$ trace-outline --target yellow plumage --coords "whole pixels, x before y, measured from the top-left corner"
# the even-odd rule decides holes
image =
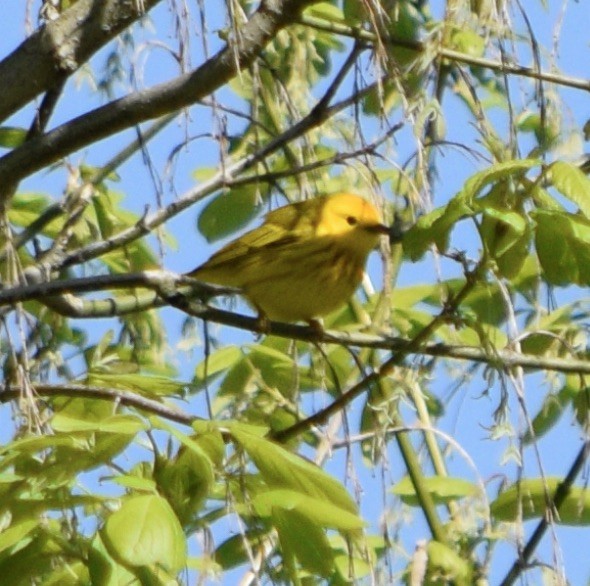
[[[359,196],[346,193],[332,195],[287,205],[268,213],[263,224],[226,245],[206,262],[186,275],[208,283],[240,288],[245,296],[263,317],[283,321],[309,321],[327,314],[346,303],[360,283],[368,255],[377,244],[380,234],[388,233],[388,228],[382,224],[378,213],[374,206]]]

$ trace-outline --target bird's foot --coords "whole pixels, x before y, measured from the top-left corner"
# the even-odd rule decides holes
[[[325,332],[322,321],[317,319],[311,319],[307,321],[310,328],[313,332],[315,336],[319,338],[323,337],[323,336]]]
[[[264,335],[268,335],[270,332],[270,321],[268,317],[262,312],[260,310],[256,319],[256,324],[255,328],[257,332],[260,336]]]

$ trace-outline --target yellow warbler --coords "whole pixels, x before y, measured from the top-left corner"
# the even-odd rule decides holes
[[[352,295],[360,283],[368,255],[378,242],[380,234],[387,234],[389,229],[382,224],[377,209],[360,196],[347,193],[338,193],[332,195],[287,205],[268,213],[263,224],[226,245],[206,262],[189,273],[190,277],[214,284],[240,288],[247,299],[258,310],[260,317],[283,321],[313,321],[343,305]]]

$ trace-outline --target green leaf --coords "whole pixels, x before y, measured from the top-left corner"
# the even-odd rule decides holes
[[[563,479],[552,477],[544,479],[540,478],[526,479],[505,489],[491,505],[490,510],[493,517],[500,521],[512,522],[518,519],[519,509],[522,508],[522,516],[524,520],[543,517],[547,509],[547,495],[554,495],[557,488]],[[590,524],[590,493],[586,487],[577,487],[573,486],[569,491],[558,511],[559,515],[555,520],[560,524],[582,526]]]
[[[88,549],[88,568],[92,584],[103,586],[119,586],[123,585],[136,586],[138,582],[134,575],[126,568],[113,559],[104,544],[99,534],[96,534]]]
[[[287,509],[280,507],[274,507],[272,513],[272,521],[278,533],[283,555],[294,555],[300,563],[304,570],[316,575],[327,577],[332,573],[334,566],[334,559],[332,550],[324,532],[313,517],[301,510],[295,509]]]
[[[173,572],[179,571],[184,565],[186,560],[186,543],[182,529],[172,509],[165,499],[157,495],[140,495],[122,499],[121,508],[109,516],[101,535],[107,549],[114,558],[131,567],[161,565]]]
[[[2,126],[0,129],[0,147],[9,148],[15,148],[23,144],[26,138],[28,132],[26,129],[19,127]]]
[[[197,454],[219,464],[221,464],[225,454],[225,446],[222,438],[214,422],[204,421],[195,421],[193,427],[198,435],[196,436],[188,436],[162,419],[155,417],[150,417],[150,421],[154,428],[165,430],[175,437],[182,445]]]
[[[0,572],[3,586],[21,586],[38,582],[40,577],[48,574],[55,569],[56,555],[56,545],[49,535],[48,531],[39,532],[34,540],[25,547],[12,554],[0,559]]]
[[[560,307],[556,308],[544,315],[537,315],[532,323],[527,327],[526,334],[523,338],[521,344],[522,353],[540,355],[555,355],[560,353],[564,348],[564,342],[568,343],[568,332],[572,332],[577,331],[575,324],[576,319],[575,315],[578,309],[575,304],[565,304]]]
[[[331,583],[341,585],[350,584],[350,577],[354,576],[359,583],[364,583],[361,578],[374,576],[375,569],[379,559],[390,549],[390,543],[386,543],[384,537],[373,535],[367,535],[358,540],[350,540],[339,534],[330,534],[329,540],[334,552],[336,568],[339,574],[340,582],[336,576]]]
[[[504,210],[493,207],[487,207],[484,212],[480,231],[487,250],[491,257],[495,259],[501,274],[507,278],[514,278],[520,271],[529,253],[529,247],[531,236],[531,232],[528,221],[525,215],[519,212],[511,210]]]
[[[200,386],[204,384],[206,380],[210,380],[216,376],[228,370],[243,358],[243,353],[240,347],[233,345],[227,345],[214,352],[199,364],[195,370],[195,376],[194,383]]]
[[[71,447],[75,446],[76,442],[74,438],[69,436],[60,435],[46,436],[40,436],[26,437],[12,442],[0,447],[0,454],[33,454],[40,451],[61,446]],[[6,459],[2,463],[4,468],[6,463]]]
[[[550,108],[543,117],[537,112],[526,110],[517,118],[517,127],[523,132],[529,132],[534,134],[539,146],[534,152],[537,154],[540,152],[546,152],[553,147],[557,146],[561,142],[562,144],[559,150],[563,153],[563,130],[560,118],[562,116],[554,108]]]
[[[298,380],[298,366],[291,356],[284,352],[262,345],[250,346],[247,354],[247,358],[253,367],[257,369],[267,385],[279,389],[281,393],[287,396],[292,396]]]
[[[529,110],[525,110],[518,117],[516,123],[518,129],[523,132],[535,133],[536,134],[538,133],[542,124],[541,116],[538,112],[534,112]]]
[[[12,525],[0,533],[0,553],[7,549],[12,548],[12,553],[27,546],[31,541],[33,539],[26,536],[39,526],[39,523],[37,519],[25,520]]]
[[[566,162],[556,161],[549,167],[549,178],[555,188],[571,201],[577,205],[586,218],[590,218],[590,180],[582,171],[578,166]]]
[[[243,398],[247,392],[250,383],[255,374],[254,369],[243,356],[235,365],[230,368],[220,384],[218,396],[220,398],[230,397]]]
[[[387,21],[388,23],[387,29],[392,38],[401,41],[414,41],[418,39],[424,23],[424,19],[422,14],[413,3],[407,2],[396,3],[395,9],[390,11]],[[416,51],[393,43],[388,49],[392,56],[397,67],[408,69],[410,65],[416,60],[418,55]],[[412,90],[408,90],[410,96]],[[407,80],[405,77],[404,84]]]
[[[368,13],[362,1],[363,0],[343,0],[343,15],[346,23],[352,26],[357,26],[367,19]]]
[[[440,303],[444,293],[444,286],[438,283],[432,284],[422,284],[406,287],[396,287],[395,292],[395,300],[393,303],[394,308],[411,308],[428,299],[438,299],[437,304]]]
[[[468,308],[475,313],[478,321],[488,324],[496,325],[501,323],[505,317],[505,312],[502,294],[498,286],[494,283],[480,282],[474,286],[466,297],[463,303],[463,307]],[[464,279],[450,279],[432,287],[432,292],[423,298],[424,302],[437,308],[441,307],[449,293],[454,294],[458,292],[465,284]],[[425,315],[425,321],[418,324],[421,329],[431,319],[431,315]]]
[[[531,214],[536,222],[535,237],[536,251],[547,279],[550,283],[558,285],[566,285],[571,284],[586,285],[590,284],[590,221],[584,217],[563,212],[558,212],[537,210]]]
[[[35,498],[19,498],[12,503],[11,512],[16,516],[21,516],[26,515],[28,518],[32,516],[44,514],[50,511],[63,511],[64,509],[78,507],[99,508],[104,507],[105,503],[103,498],[90,495],[73,495],[66,493],[62,490],[57,489],[55,490],[47,490],[42,494],[39,493]]]
[[[344,531],[352,531],[363,528],[366,524],[359,516],[326,501],[322,498],[317,499],[297,491],[286,489],[277,489],[263,492],[255,496],[253,500],[253,505],[257,513],[262,517],[272,516],[274,509],[281,508],[297,511],[304,513],[312,517],[318,526]]]
[[[466,585],[473,584],[473,568],[471,563],[463,556],[459,554],[446,545],[436,541],[430,541],[426,548],[427,552],[428,566],[427,574],[434,580],[426,583]]]
[[[245,388],[253,380],[257,380],[263,385],[277,390],[285,396],[291,398],[296,390],[302,390],[302,387],[311,388],[312,384],[311,378],[306,375],[306,370],[298,366],[296,362],[285,352],[273,348],[267,345],[252,345],[243,347],[235,352],[231,351],[227,352],[219,351],[213,355],[215,359],[211,365],[214,370],[212,374],[219,372],[224,367],[229,369],[220,386],[219,395],[242,396]],[[197,368],[200,375],[203,371],[203,363]]]
[[[38,193],[26,192],[18,192],[11,201],[8,211],[8,219],[13,225],[25,228],[29,227],[44,212],[48,209],[53,202],[47,195]],[[45,225],[41,233],[45,236],[52,238],[57,236],[63,225],[63,217],[57,214],[55,219]]]
[[[290,489],[334,505],[356,515],[358,510],[356,505],[344,487],[332,477],[315,465],[301,457],[286,450],[278,444],[259,437],[245,430],[243,426],[231,423],[229,430],[232,436],[244,449],[252,459],[269,487]]]
[[[523,214],[512,210],[504,210],[491,207],[485,209],[484,214],[484,220],[490,219],[495,221],[494,227],[493,240],[488,241],[488,246],[495,256],[504,254],[508,249],[512,247],[515,241],[525,233],[528,225],[527,221]],[[503,226],[503,230],[498,230],[498,225]]]
[[[240,533],[229,538],[220,544],[215,551],[214,556],[216,562],[225,570],[231,569],[247,562],[250,558],[252,550],[258,549],[258,547],[263,545],[267,537],[268,531],[257,528],[252,530],[247,530],[243,535]]]
[[[443,476],[432,476],[430,477],[424,477],[424,485],[436,504],[445,504],[451,501],[467,497],[476,495],[479,490],[475,484],[460,478],[447,477]],[[405,504],[412,506],[420,506],[420,502],[417,497],[411,480],[408,476],[404,476],[391,490],[394,494],[398,495]]]
[[[497,325],[503,322],[505,315],[504,301],[500,289],[493,283],[481,282],[474,286],[468,294],[463,302],[463,306],[468,308],[474,313],[478,323]],[[459,280],[460,287],[464,282]]]
[[[498,163],[487,169],[477,173],[468,179],[465,183],[463,189],[454,197],[463,198],[468,202],[472,201],[480,193],[483,188],[491,183],[506,179],[514,175],[521,174],[534,167],[540,165],[540,161],[536,159],[525,159],[521,160],[514,160]]]
[[[98,167],[86,164],[81,164],[79,167],[80,177],[85,181],[93,181],[95,177],[103,172],[104,168],[102,167]],[[106,175],[105,180],[109,180],[113,182],[121,182],[121,177],[117,172],[113,170]]]
[[[110,417],[113,415],[112,404],[108,401],[90,398],[83,397],[79,398],[56,398],[53,403],[53,409],[56,414],[52,420],[53,423],[57,414],[61,416],[82,421],[90,422],[91,421],[98,422]]]
[[[538,412],[532,420],[532,432],[528,429],[523,438],[524,444],[529,444],[546,434],[559,420],[567,407],[572,401],[576,394],[571,388],[566,385],[557,393],[548,393],[545,397],[542,405]]]
[[[144,492],[152,494],[156,492],[157,486],[154,480],[130,474],[122,474],[124,475],[119,475],[109,478],[110,481],[121,486],[140,492]]]
[[[441,108],[440,103],[437,99],[432,99],[423,104],[416,116],[413,126],[413,132],[416,137],[420,137],[424,135],[427,127],[432,127],[436,136],[443,140],[446,132],[443,113]]]
[[[142,420],[135,416],[131,415],[115,415],[105,418],[100,421],[80,419],[66,415],[58,412],[52,419],[52,426],[55,431],[66,433],[85,431],[135,435],[141,431],[147,430],[147,425]]]
[[[404,235],[403,242],[404,252],[413,260],[418,260],[433,243],[442,251],[446,250],[451,230],[460,219],[478,214],[482,211],[475,203],[475,199],[486,186],[494,182],[506,179],[514,175],[522,173],[539,164],[538,160],[526,159],[496,164],[488,169],[477,173],[467,180],[462,188],[449,202],[445,207],[433,211],[419,219],[417,223]],[[515,222],[514,216],[508,222]]]
[[[101,233],[103,237],[108,238],[115,232],[135,224],[140,219],[137,215],[129,210],[125,210],[121,205],[124,195],[110,190],[105,190],[101,192],[99,197],[92,198],[93,206]]]
[[[174,380],[166,376],[150,375],[138,373],[108,372],[89,372],[87,379],[87,383],[92,386],[102,386],[120,389],[138,393],[150,397],[168,396],[175,395],[180,396],[183,394],[187,384],[183,382]]]
[[[402,95],[399,90],[399,85],[396,81],[390,80],[385,80],[381,87],[374,87],[364,94],[362,98],[363,113],[372,116],[379,116],[390,112],[402,103]],[[401,191],[396,191],[398,194],[403,191],[403,187]],[[392,181],[395,187],[397,182]]]
[[[212,463],[207,457],[187,449],[181,449],[175,458],[171,460],[160,460],[156,467],[155,474],[161,494],[165,496],[183,525],[187,525],[193,521],[195,513],[199,510],[212,487],[215,479]]]
[[[451,39],[452,46],[458,51],[465,54],[476,57],[480,57],[484,55],[486,43],[485,38],[475,30],[464,29],[460,29],[453,32]]]
[[[336,6],[330,2],[319,2],[305,8],[304,14],[324,19],[330,22],[343,22],[345,19],[342,11]]]
[[[87,430],[68,433],[75,442],[71,445],[65,445],[57,447],[54,452],[55,460],[60,463],[60,467],[56,467],[56,471],[68,472],[72,473],[84,470],[92,469],[109,462],[120,453],[125,450],[134,439],[137,432],[145,429],[145,425],[138,426],[135,422],[127,425],[121,421],[116,421],[110,431],[97,431]]]
[[[245,226],[251,219],[255,217],[259,209],[259,205],[267,193],[268,188],[264,188],[259,185],[243,185],[229,190],[217,196],[209,202],[201,212],[198,219],[197,228],[209,243],[234,233]]]
[[[451,200],[447,206],[434,210],[428,214],[419,218],[415,225],[407,231],[403,238],[403,249],[405,254],[409,256],[411,260],[415,261],[420,259],[435,242],[441,251],[447,249],[449,234],[455,223],[464,217],[474,214],[472,209],[455,200]]]

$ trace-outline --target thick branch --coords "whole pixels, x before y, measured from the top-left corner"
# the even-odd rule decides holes
[[[167,271],[154,270],[145,272],[116,275],[107,275],[18,286],[0,291],[0,307],[33,300],[47,304],[48,297],[116,289],[145,288],[145,298],[139,299],[137,295],[129,295],[128,307],[123,313],[132,312],[131,305],[141,303],[140,311],[160,306],[162,299],[186,313],[204,320],[259,333],[260,323],[256,317],[251,317],[191,302],[191,298],[184,295],[190,291],[191,296],[204,300],[220,296],[235,295],[237,290],[205,284]],[[387,335],[374,335],[331,330],[320,333],[314,328],[295,324],[268,322],[268,334],[302,341],[330,343],[346,346],[387,350],[393,352],[410,353],[475,362],[506,368],[520,367],[531,370],[545,370],[566,373],[590,374],[590,363],[585,359],[551,357],[521,354],[507,349],[496,349],[493,354],[478,346],[458,346],[439,343],[425,344],[416,352],[413,348],[411,340]],[[75,315],[81,317],[104,317],[104,315],[94,315],[88,310]],[[109,301],[116,309],[117,304],[126,303],[126,297]],[[76,299],[76,305],[97,303],[96,301]],[[120,315],[117,310],[108,315]]]
[[[0,186],[13,183],[83,147],[147,120],[152,119],[188,106],[209,95],[234,77],[240,70],[249,66],[264,47],[280,29],[295,21],[299,12],[308,5],[319,0],[267,0],[262,2],[259,8],[249,21],[241,28],[239,40],[232,41],[222,50],[194,71],[148,89],[119,99],[68,122],[48,133],[31,141],[0,158]]]
[[[79,318],[93,318],[110,317],[149,310],[164,305],[163,299],[157,295],[157,291],[167,291],[180,292],[204,300],[217,296],[236,293],[235,289],[225,288],[198,282],[192,279],[162,270],[154,270],[141,272],[115,275],[104,275],[56,281],[43,281],[11,287],[0,291],[0,306],[8,306],[21,302],[35,300],[47,306],[60,315]],[[116,298],[98,299],[84,299],[73,294],[122,289],[126,290],[135,289],[139,290]],[[28,273],[34,280],[41,275],[36,269]]]
[[[161,0],[143,0],[143,2],[122,2],[118,0],[78,0],[57,19],[40,28],[0,63],[0,78],[2,82],[3,90],[0,94],[0,121],[5,119],[42,93],[50,90],[66,76],[74,72],[98,50],[144,14],[144,10],[149,10]]]
[[[115,309],[108,316],[119,315],[115,308],[127,303],[128,308],[121,313],[129,313],[133,304],[141,303],[140,311],[160,306],[162,299],[186,313],[204,320],[259,333],[260,323],[256,317],[251,317],[191,302],[190,298],[184,295],[190,291],[192,296],[204,300],[216,297],[236,294],[236,290],[206,284],[162,270],[119,275],[107,275],[32,284],[0,290],[0,307],[33,300],[47,304],[48,297],[106,290],[137,288],[145,288],[145,299],[131,294],[122,298],[104,302],[112,304]],[[520,367],[531,370],[545,370],[566,373],[590,374],[590,363],[585,359],[550,357],[522,354],[506,349],[496,349],[493,354],[478,346],[458,346],[439,343],[425,344],[416,351],[411,340],[387,335],[374,335],[331,330],[320,333],[314,328],[295,324],[268,322],[268,334],[302,341],[330,343],[346,346],[379,349],[405,354],[416,353],[423,355],[475,362],[506,368]],[[76,317],[104,317],[104,315],[93,315],[89,309],[77,313]],[[75,306],[85,303],[91,304],[97,301],[76,299]],[[64,313],[70,316],[69,310]]]

